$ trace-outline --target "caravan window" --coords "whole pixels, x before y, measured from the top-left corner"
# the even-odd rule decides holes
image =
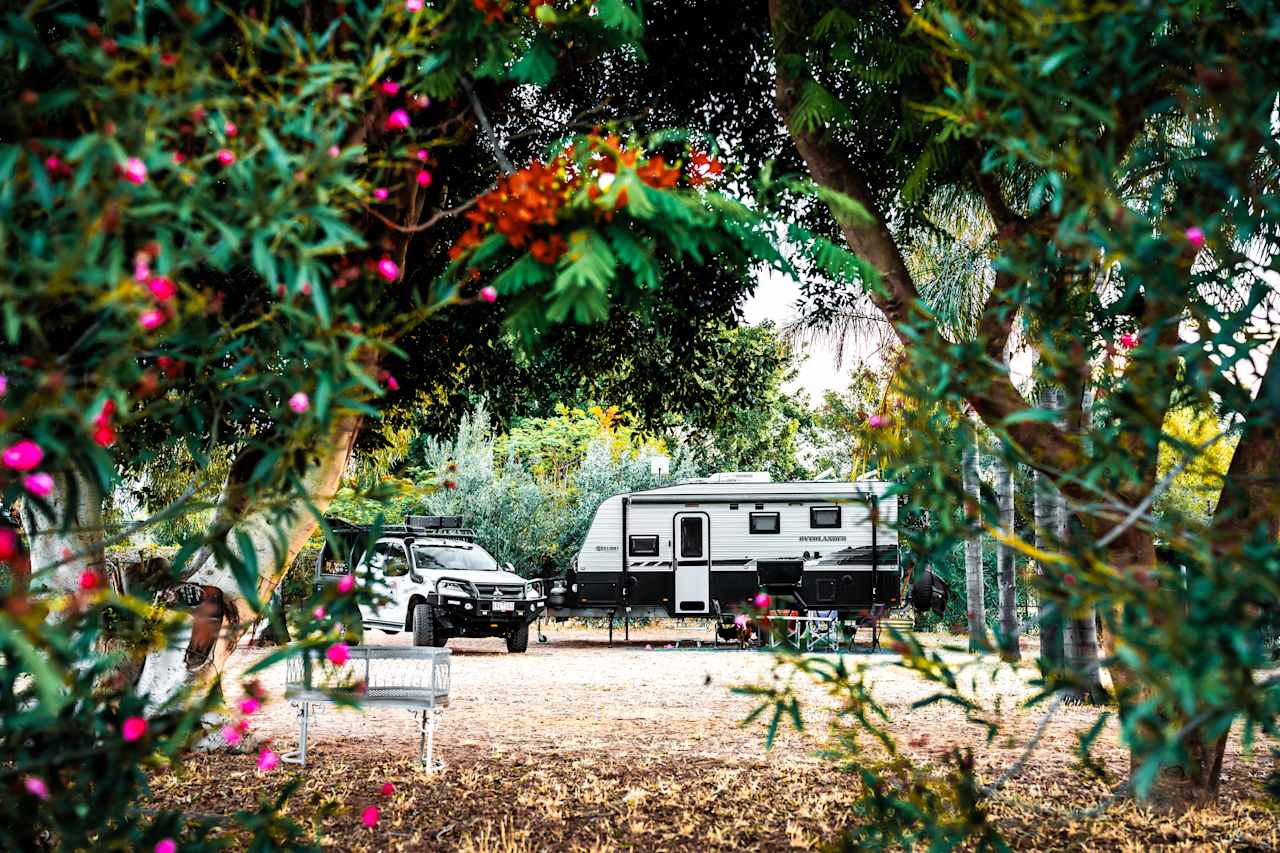
[[[752,512],[750,515],[749,530],[751,534],[780,534],[780,514],[776,512],[771,513],[763,512]]]
[[[703,555],[702,532],[703,526],[701,517],[693,516],[680,517],[680,557],[685,558],[699,558]]]
[[[629,553],[633,556],[657,556],[659,552],[658,536],[654,535],[633,535],[629,537]]]
[[[827,507],[810,507],[810,527],[814,529],[839,528],[841,524],[841,508],[837,505]]]

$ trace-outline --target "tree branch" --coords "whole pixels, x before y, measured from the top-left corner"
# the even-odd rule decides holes
[[[498,140],[483,106],[475,93],[473,85],[468,77],[462,75],[461,83],[469,98],[474,111],[487,140],[493,149],[495,158],[503,172],[507,175],[514,173],[515,169]]]

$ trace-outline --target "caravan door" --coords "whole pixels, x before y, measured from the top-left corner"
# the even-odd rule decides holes
[[[710,579],[709,516],[704,512],[681,512],[674,515],[673,563],[674,571],[674,614],[704,614],[710,612]]]

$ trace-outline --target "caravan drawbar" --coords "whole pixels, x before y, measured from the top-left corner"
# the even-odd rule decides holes
[[[771,482],[765,473],[734,473],[608,497],[598,508],[583,544],[564,577],[552,580],[547,615],[559,618],[583,616],[717,617],[746,611],[752,598],[761,590],[770,594],[776,605],[804,611],[835,611],[847,618],[902,604],[902,579],[896,529],[898,502],[889,482],[878,480]]]

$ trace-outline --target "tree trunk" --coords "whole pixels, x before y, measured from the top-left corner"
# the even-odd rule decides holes
[[[1016,572],[1014,549],[1009,545],[997,542],[997,575],[999,602],[999,625],[1002,654],[1006,659],[1015,661],[1020,659],[1018,618],[1016,606]],[[1015,504],[1012,472],[1003,455],[998,454],[994,461],[997,500],[1001,527],[1004,534],[1011,537],[1015,532]]]
[[[30,497],[22,499],[20,512],[21,522],[28,542],[32,574],[39,574],[38,581],[46,587],[62,592],[74,591],[79,588],[81,574],[87,570],[99,572],[99,578],[105,578],[104,527],[103,494],[96,481],[74,468],[53,473],[54,489],[41,503]]]
[[[1072,691],[1069,701],[1081,704],[1098,705],[1107,703],[1108,698],[1101,679],[1097,614],[1092,606],[1081,612],[1075,612],[1065,625],[1064,652],[1066,667],[1079,687]],[[1080,409],[1078,423],[1081,444],[1089,453],[1092,449],[1088,438],[1092,414],[1092,392],[1085,388],[1080,395]],[[1063,500],[1063,529],[1070,533],[1086,536],[1082,522],[1073,523]]]
[[[1033,511],[1035,534],[1035,543],[1038,550],[1052,553],[1061,548],[1062,542],[1059,507],[1060,497],[1049,476],[1037,469],[1034,473]],[[1061,617],[1052,606],[1046,607],[1042,595],[1039,601],[1040,659],[1052,667],[1060,667],[1064,660]],[[1042,396],[1042,405],[1047,408],[1056,408],[1058,404],[1058,392],[1054,389],[1046,389]],[[1036,562],[1037,573],[1042,577],[1046,574],[1046,566],[1041,562]]]
[[[252,451],[242,453],[228,474],[210,536],[221,538],[236,555],[244,556],[232,531],[246,535],[259,571],[256,591],[260,601],[268,601],[288,566],[318,525],[316,513],[323,513],[337,492],[360,429],[361,417],[353,414],[341,417],[301,479],[311,506],[298,499],[285,508],[254,508],[246,498],[244,487],[258,456]],[[209,685],[220,676],[225,663],[256,616],[241,594],[231,569],[213,557],[212,549],[205,549],[194,558],[183,589],[194,608],[191,628],[175,644],[147,655],[136,689],[147,698],[149,710],[157,709],[187,688]]]
[[[965,558],[969,647],[972,652],[989,649],[985,620],[985,604],[982,537],[980,532],[972,532],[965,544]],[[976,433],[963,452],[962,477],[966,506],[970,508],[974,518],[980,517],[981,496],[978,469],[978,456]]]

